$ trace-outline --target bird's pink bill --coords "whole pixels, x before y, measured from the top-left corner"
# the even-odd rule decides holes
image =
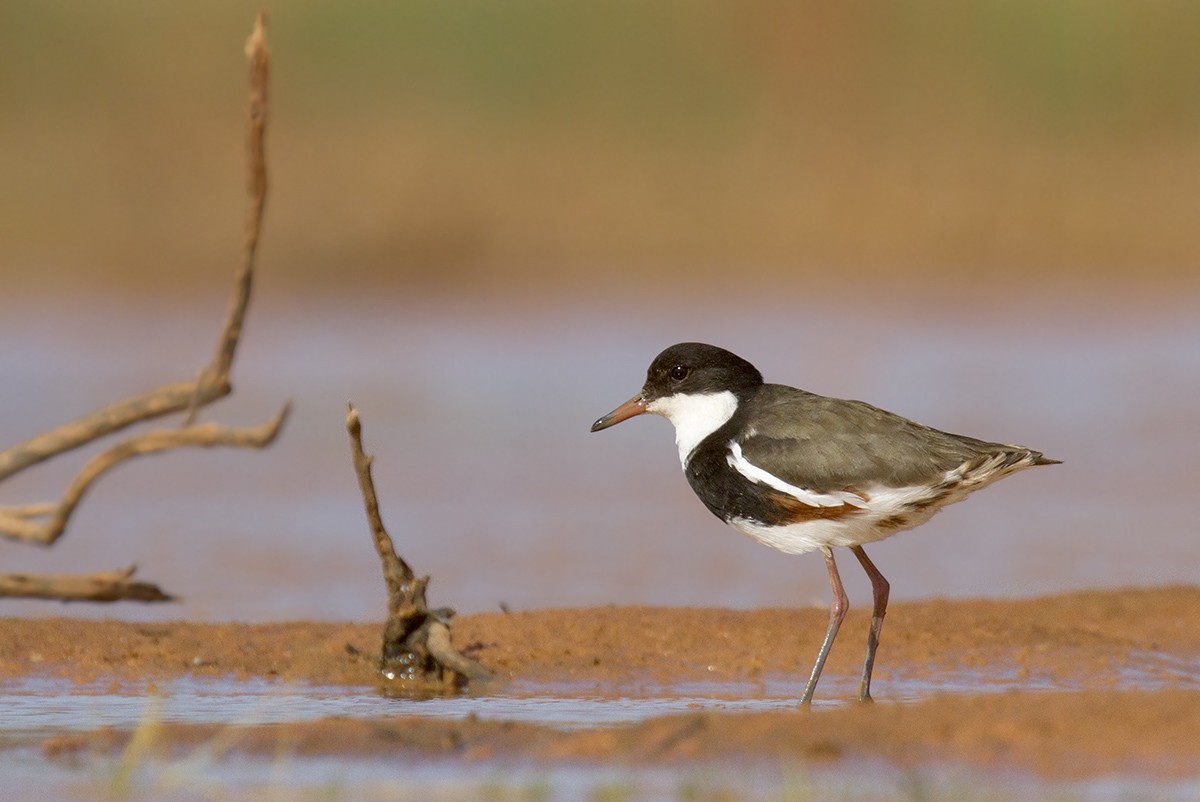
[[[647,402],[643,395],[639,394],[619,406],[593,423],[590,432],[596,432],[608,428],[632,417],[647,413]]]

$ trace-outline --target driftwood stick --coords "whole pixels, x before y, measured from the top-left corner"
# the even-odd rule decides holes
[[[55,599],[65,601],[112,602],[125,600],[148,602],[171,601],[175,598],[164,592],[156,585],[131,580],[137,566],[131,566],[127,569],[95,574],[20,574],[0,575],[0,597]]]
[[[194,380],[167,384],[117,402],[0,452],[0,481],[27,468],[138,423],[185,411],[189,414],[184,425],[192,423],[200,409],[228,395],[232,390],[230,374],[251,296],[254,266],[265,206],[267,184],[265,150],[265,134],[267,119],[267,81],[269,73],[269,51],[265,42],[265,12],[260,12],[246,47],[250,70],[250,96],[247,133],[248,187],[250,198],[243,244],[243,262],[236,276],[225,322],[220,334],[212,362],[201,370]]]
[[[492,679],[493,674],[476,661],[466,657],[453,648],[449,622],[436,618],[431,620],[427,630],[427,647],[431,655],[445,668],[463,677],[468,681],[484,681]]]
[[[13,510],[0,509],[0,536],[49,546],[61,536],[70,517],[88,489],[105,473],[122,462],[135,457],[159,453],[180,447],[210,447],[223,446],[264,448],[274,441],[290,410],[290,403],[285,405],[273,420],[254,428],[233,428],[214,423],[196,424],[185,428],[154,431],[131,437],[92,458],[71,483],[57,505],[33,505]],[[44,510],[51,507],[49,519],[42,523],[31,521],[30,509]]]
[[[187,410],[187,418],[182,428],[147,433],[129,438],[88,461],[57,504],[38,504],[0,508],[0,536],[47,546],[54,543],[64,532],[69,519],[86,492],[99,477],[126,459],[182,447],[236,446],[262,448],[273,441],[288,414],[288,405],[269,423],[253,429],[235,429],[214,424],[195,425],[194,420],[200,409],[232,392],[230,373],[251,296],[253,272],[266,198],[265,132],[267,119],[267,86],[269,54],[265,41],[265,13],[260,13],[245,49],[250,66],[250,99],[247,120],[247,164],[250,201],[243,242],[244,259],[235,279],[227,314],[212,361],[191,381],[168,384],[117,402],[0,453],[0,480],[33,465],[138,423]]]
[[[362,448],[360,415],[350,404],[346,420],[351,445],[353,462],[373,539],[380,558],[388,595],[388,616],[382,639],[380,668],[386,677],[421,687],[461,687],[469,681],[489,679],[492,675],[485,667],[456,651],[451,643],[450,624],[454,611],[448,608],[429,609],[425,598],[429,576],[417,578],[409,564],[396,553],[392,539],[384,527],[371,473],[373,460]]]
[[[256,253],[267,194],[267,180],[265,138],[268,116],[268,87],[270,52],[266,43],[265,32],[267,12],[263,10],[257,14],[254,28],[245,45],[245,53],[248,61],[250,93],[248,111],[247,145],[248,189],[252,202],[247,215],[244,245],[246,263],[252,265]]]
[[[57,506],[55,502],[39,503],[5,507],[0,507],[0,514],[15,518],[29,518],[44,517],[52,514]]]
[[[212,423],[195,424],[200,409],[232,392],[230,374],[251,296],[254,266],[266,199],[265,132],[267,117],[267,85],[269,54],[265,42],[265,14],[259,13],[245,51],[251,67],[247,146],[250,203],[243,242],[244,257],[235,279],[228,310],[212,361],[197,373],[195,380],[164,385],[105,407],[0,453],[0,481],[28,467],[139,423],[186,410],[187,415],[182,427],[132,436],[90,459],[57,502],[0,508],[0,536],[50,546],[64,533],[68,520],[90,487],[104,474],[125,460],[182,447],[265,447],[275,439],[290,411],[289,403],[271,421],[255,428],[233,428]],[[151,602],[174,600],[154,584],[132,581],[135,565],[123,571],[91,574],[0,574],[0,597],[46,598],[67,601],[109,602],[124,600]]]
[[[254,28],[245,45],[245,52],[249,67],[249,96],[246,146],[249,205],[247,210],[243,239],[243,262],[236,276],[224,326],[218,341],[212,362],[202,370],[197,380],[195,395],[185,423],[190,424],[205,403],[203,397],[210,387],[219,387],[228,382],[252,292],[254,269],[267,196],[267,178],[265,137],[268,118],[268,87],[270,52],[265,39],[266,11],[260,11],[256,17]]]
[[[231,387],[226,376],[224,381],[216,381],[203,384],[197,380],[164,385],[110,405],[48,432],[43,433],[0,453],[0,481],[27,468],[137,423],[183,411],[195,404],[206,405],[230,393]]]
[[[419,597],[423,603],[424,589],[429,577],[417,580],[411,567],[395,551],[393,542],[383,523],[372,477],[373,458],[365,453],[362,446],[360,417],[356,409],[351,405],[348,410],[346,424],[351,440],[353,462],[374,544],[381,561],[388,597],[388,612],[394,613],[413,603]]]

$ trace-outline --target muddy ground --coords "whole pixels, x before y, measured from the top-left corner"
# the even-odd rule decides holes
[[[819,705],[810,711],[731,713],[716,711],[657,717],[633,725],[561,731],[533,724],[468,719],[455,721],[387,716],[372,720],[335,720],[249,727],[238,740],[239,749],[274,754],[283,743],[299,754],[454,756],[467,760],[520,758],[538,761],[599,761],[635,764],[794,758],[809,761],[880,759],[901,766],[948,760],[989,769],[1028,771],[1050,778],[1096,777],[1116,772],[1167,778],[1197,777],[1200,753],[1200,587],[1174,587],[1081,593],[1024,601],[930,601],[893,604],[886,621],[875,676],[876,704]],[[541,684],[592,696],[640,696],[669,692],[673,684],[803,680],[824,632],[825,610],[747,610],[607,607],[469,615],[455,620],[455,643],[499,674],[498,690],[515,681],[526,691]],[[134,623],[48,618],[0,620],[0,682],[26,676],[59,677],[81,685],[146,683],[190,676],[262,677],[320,684],[375,685],[374,659],[381,625],[313,623],[258,624]],[[868,614],[860,610],[849,614],[818,691],[819,701],[843,696],[859,670]],[[979,692],[934,693],[916,702],[898,702],[889,680],[900,677],[938,687],[939,678],[965,670],[981,677]],[[48,755],[120,749],[129,734],[105,730],[53,738],[42,746]],[[219,725],[166,725],[160,734],[168,743],[192,744],[213,737]]]

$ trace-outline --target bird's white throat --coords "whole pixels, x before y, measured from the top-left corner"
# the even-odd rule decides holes
[[[660,415],[668,419],[674,425],[681,464],[686,468],[691,454],[698,444],[726,423],[734,414],[738,406],[738,400],[731,391],[724,391],[716,393],[696,394],[678,394],[653,400],[646,407],[647,412]]]

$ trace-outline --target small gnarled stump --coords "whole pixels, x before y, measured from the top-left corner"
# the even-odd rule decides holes
[[[399,689],[410,692],[460,690],[472,681],[483,681],[493,677],[483,665],[457,652],[451,643],[450,624],[454,611],[449,608],[429,608],[425,597],[429,576],[417,578],[409,565],[395,551],[393,542],[383,525],[371,473],[372,459],[362,448],[360,419],[357,410],[351,404],[345,421],[350,438],[354,464],[375,546],[381,560],[388,596],[388,616],[383,633],[379,668],[385,678],[400,684]]]

